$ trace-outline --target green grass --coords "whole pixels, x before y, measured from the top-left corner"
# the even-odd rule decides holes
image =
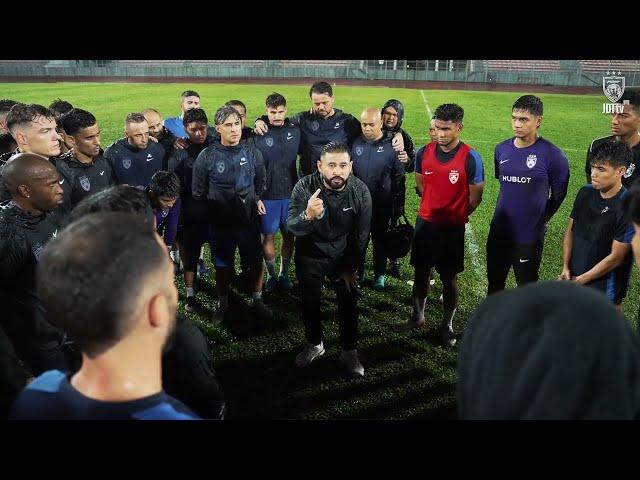
[[[277,294],[265,297],[276,313],[272,321],[265,323],[249,316],[245,296],[234,296],[228,326],[213,326],[208,320],[216,298],[213,282],[202,282],[197,297],[202,309],[189,317],[203,328],[209,340],[218,373],[228,401],[230,418],[295,418],[312,419],[377,418],[399,419],[456,417],[455,390],[457,352],[440,347],[437,327],[440,320],[440,283],[436,284],[429,298],[427,310],[428,328],[413,332],[396,332],[393,326],[407,319],[411,312],[411,287],[405,282],[413,277],[407,258],[401,260],[405,278],[401,280],[388,277],[387,292],[377,293],[366,286],[361,301],[359,352],[367,371],[364,379],[350,380],[346,378],[337,357],[337,326],[334,319],[335,295],[328,290],[322,295],[327,354],[305,370],[296,369],[292,362],[304,341],[298,294]],[[459,103],[466,110],[462,139],[477,149],[483,157],[486,173],[484,201],[472,216],[470,224],[480,255],[474,260],[467,249],[465,272],[460,277],[460,304],[454,322],[455,331],[462,331],[471,313],[484,297],[486,282],[484,251],[499,186],[493,175],[493,149],[495,144],[511,136],[509,109],[519,93],[424,90],[401,89],[352,87],[336,87],[336,107],[356,115],[366,106],[381,106],[389,97],[401,100],[406,108],[404,126],[418,146],[426,141],[427,110],[425,99],[431,109],[442,103]],[[309,109],[308,86],[191,84],[104,84],[90,83],[28,84],[2,84],[2,97],[48,105],[53,99],[60,97],[95,114],[101,127],[103,148],[122,135],[124,118],[127,113],[153,106],[166,116],[175,116],[179,110],[178,96],[184,89],[193,88],[201,94],[203,107],[211,116],[219,105],[232,98],[239,98],[247,104],[249,120],[262,114],[264,97],[275,90],[288,98],[290,114]],[[565,151],[572,167],[568,197],[549,225],[540,274],[542,280],[555,279],[560,272],[562,236],[575,194],[585,180],[583,172],[586,150],[592,139],[609,133],[609,118],[600,113],[603,97],[541,94],[545,107],[545,118],[540,133]],[[638,273],[634,268],[629,294],[622,308],[635,328],[635,313],[638,309]],[[418,205],[413,176],[407,176],[407,214],[414,219]],[[367,279],[371,279],[371,254],[367,258]],[[178,279],[181,300],[184,294],[184,283]],[[516,286],[511,274],[507,286]]]

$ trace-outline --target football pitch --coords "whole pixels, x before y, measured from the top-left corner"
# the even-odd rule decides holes
[[[306,419],[453,419],[457,417],[455,397],[457,349],[442,348],[439,333],[441,284],[437,281],[427,301],[427,328],[409,332],[395,331],[394,326],[407,320],[411,313],[411,286],[406,282],[414,277],[407,258],[402,259],[403,280],[387,276],[387,291],[380,293],[371,290],[371,250],[369,246],[365,279],[360,302],[359,351],[366,377],[355,380],[348,379],[338,359],[338,330],[335,318],[335,295],[330,290],[323,290],[323,312],[326,354],[302,371],[293,365],[293,359],[304,344],[298,292],[266,294],[264,301],[274,309],[274,319],[267,322],[250,317],[246,295],[232,296],[228,323],[218,327],[208,321],[216,300],[214,281],[200,280],[197,296],[199,310],[187,316],[199,325],[207,335],[228,407],[228,419],[283,418]],[[454,321],[454,331],[461,333],[470,315],[487,294],[485,246],[500,184],[494,179],[493,150],[496,144],[511,136],[510,116],[512,103],[521,95],[534,92],[544,101],[544,120],[539,133],[562,149],[570,161],[571,175],[567,197],[547,228],[540,280],[556,279],[562,268],[562,237],[575,195],[586,180],[584,170],[586,151],[592,139],[610,134],[610,117],[601,113],[605,96],[539,94],[523,85],[521,92],[480,92],[336,86],[334,90],[335,106],[357,117],[366,106],[380,107],[392,97],[405,103],[404,129],[412,135],[417,149],[428,140],[427,127],[431,112],[441,103],[457,103],[465,109],[463,139],[482,155],[485,171],[484,199],[467,224],[465,270],[459,277],[460,302]],[[274,91],[285,95],[290,115],[311,108],[307,85],[180,84],[23,83],[1,85],[0,97],[48,106],[57,97],[94,113],[101,129],[103,149],[122,136],[126,114],[152,107],[166,118],[179,114],[179,95],[185,89],[196,89],[212,124],[214,111],[229,99],[240,99],[247,104],[249,125],[264,112],[264,98]],[[638,273],[635,266],[623,310],[634,328],[638,304]],[[414,192],[414,175],[407,175],[406,212],[411,222],[415,220],[419,199]],[[181,302],[185,294],[182,277],[177,278]],[[516,287],[512,273],[507,288]],[[206,248],[207,263],[213,273]],[[293,264],[289,273],[295,278]]]

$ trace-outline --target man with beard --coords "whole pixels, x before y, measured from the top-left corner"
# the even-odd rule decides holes
[[[0,202],[5,202],[11,199],[11,194],[2,181],[3,171],[3,165],[14,155],[18,153],[32,153],[50,159],[60,155],[60,136],[56,130],[56,123],[54,115],[50,110],[40,105],[32,104],[16,104],[12,108],[6,118],[7,128],[18,145],[16,150],[0,156]]]
[[[137,215],[118,213],[93,213],[72,223],[44,250],[38,270],[38,293],[52,320],[75,339],[82,352],[82,366],[78,372],[71,374],[58,370],[47,371],[31,382],[19,396],[12,410],[11,419],[95,420],[100,419],[181,420],[198,419],[196,415],[183,404],[164,393],[162,385],[161,355],[176,323],[177,291],[173,281],[173,267],[161,241],[147,222],[140,222]],[[113,245],[127,245],[114,251]],[[74,291],[73,295],[60,293]]]
[[[341,348],[340,359],[352,376],[364,376],[364,368],[357,354],[358,308],[357,270],[364,258],[370,228],[372,204],[370,192],[365,183],[351,174],[352,164],[348,147],[345,143],[331,142],[323,148],[316,172],[301,179],[294,187],[286,226],[298,239],[295,257],[296,271],[302,295],[302,311],[307,347],[294,359],[297,367],[305,367],[324,353],[321,319],[321,291],[323,279],[328,276],[337,292],[338,306],[338,318]]]
[[[186,90],[181,95],[180,105],[181,113],[179,116],[165,119],[163,123],[166,128],[177,138],[184,138],[187,136],[183,122],[183,117],[186,112],[191,109],[200,107],[200,97],[198,93],[192,90]]]
[[[100,155],[100,129],[95,118],[90,112],[80,109],[74,109],[65,115],[62,121],[63,125],[63,136],[72,149],[68,153],[61,156],[56,160],[56,167],[60,174],[62,187],[64,191],[64,202],[62,206],[62,212],[67,213],[84,198],[116,183],[111,166],[104,157]]]
[[[149,185],[153,174],[162,169],[165,153],[164,149],[158,143],[149,141],[149,126],[143,114],[139,113],[130,113],[125,120],[125,138],[118,140],[106,149],[104,156],[109,162],[114,172],[117,183],[122,183],[134,186],[142,190]]]
[[[0,296],[4,311],[0,316],[5,332],[11,340],[19,357],[24,360],[35,375],[51,368],[66,368],[67,364],[62,351],[65,336],[47,321],[35,291],[35,271],[44,246],[62,230],[62,222],[54,210],[63,203],[63,191],[59,183],[59,175],[56,169],[48,160],[37,155],[24,153],[16,155],[5,165],[3,179],[12,195],[12,200],[0,206]]]
[[[157,110],[150,108],[143,110],[143,115],[147,121],[149,129],[149,139],[156,142],[162,146],[165,151],[165,156],[162,169],[167,171],[168,167],[168,158],[173,149],[176,138],[163,124],[163,117]]]
[[[323,147],[331,142],[342,142],[352,146],[353,141],[361,135],[360,122],[351,115],[333,107],[335,99],[333,95],[333,89],[329,83],[322,81],[313,84],[310,89],[309,94],[313,105],[311,110],[298,113],[290,118],[291,123],[300,127],[301,131],[300,153],[300,176],[306,176],[314,172]],[[255,123],[255,132],[259,135],[263,135],[269,130],[264,120],[258,119]],[[401,143],[401,136],[399,133],[394,136],[393,147],[400,151],[405,148]]]

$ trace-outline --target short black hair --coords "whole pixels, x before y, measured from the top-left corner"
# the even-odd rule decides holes
[[[200,108],[191,109],[184,113],[183,120],[183,124],[185,127],[189,124],[195,122],[200,122],[208,124],[208,119],[206,114],[204,110]]]
[[[623,103],[626,101],[633,107],[637,115],[640,115],[640,88],[634,87],[636,88],[629,88],[627,87],[621,97],[616,103]]]
[[[628,167],[633,160],[633,153],[629,146],[624,142],[622,142],[611,139],[604,142],[596,146],[593,150],[590,160],[591,165],[603,164],[612,166],[613,168]]]
[[[13,106],[18,103],[17,101],[9,99],[0,99],[0,114],[8,113]]]
[[[53,112],[56,119],[58,119],[70,111],[74,108],[72,104],[67,101],[58,98],[49,105],[49,109]]]
[[[238,111],[233,107],[228,105],[224,105],[217,110],[215,114],[215,125],[221,124],[231,115],[236,115],[240,123],[242,120]]]
[[[243,108],[245,111],[246,112],[247,110],[246,105],[241,100],[233,99],[235,100],[231,100],[227,101],[225,105],[229,106],[234,107],[234,108],[239,106]]]
[[[196,91],[192,90],[185,90],[181,95],[181,99],[188,98],[186,97],[194,96],[200,98],[200,96]]]
[[[320,158],[321,159],[326,155],[332,153],[347,153],[351,161],[351,154],[350,149],[346,143],[339,141],[332,141],[327,144],[321,149],[321,153]]]
[[[0,135],[0,155],[10,152],[13,152],[17,148],[17,144],[15,140],[10,133],[4,133]]]
[[[275,92],[271,94],[266,98],[266,107],[275,108],[282,106],[286,107],[286,100],[284,96],[278,93]]]
[[[166,265],[167,257],[154,232],[137,219],[138,215],[119,212],[101,212],[85,216],[71,223],[46,245],[39,260],[37,268],[37,293],[48,313],[48,317],[54,325],[66,332],[77,342],[83,352],[91,357],[101,354],[125,337],[132,327],[132,320],[140,293],[144,285]]]
[[[444,121],[450,121],[456,123],[460,123],[463,121],[464,113],[464,109],[460,106],[456,104],[443,104],[437,107],[433,115],[433,119]]]
[[[40,117],[55,120],[55,115],[47,108],[41,105],[35,104],[27,104],[17,103],[10,110],[6,120],[6,126],[9,131],[13,132],[14,127],[33,122]]]
[[[158,197],[164,197],[175,198],[179,197],[181,187],[179,179],[175,173],[168,171],[158,171],[152,176],[150,186],[150,191],[154,193]]]
[[[73,136],[77,134],[82,129],[90,127],[97,123],[95,116],[86,110],[78,109],[73,109],[65,114],[62,119],[62,126],[66,134]]]
[[[542,100],[538,97],[533,95],[525,95],[518,98],[512,106],[512,110],[522,110],[527,111],[533,115],[538,116],[543,116],[543,104]]]
[[[137,112],[133,112],[128,114],[125,119],[125,126],[127,126],[132,123],[141,123],[146,122],[146,119],[142,113]]]
[[[70,221],[74,221],[88,214],[98,212],[121,212],[125,213],[138,214],[143,221],[153,231],[154,214],[148,198],[145,192],[129,185],[115,185],[84,198],[72,210],[69,217]]]
[[[320,81],[315,83],[311,86],[309,93],[310,98],[313,93],[318,94],[325,94],[329,96],[333,96],[333,92],[332,88],[330,84],[324,81]]]

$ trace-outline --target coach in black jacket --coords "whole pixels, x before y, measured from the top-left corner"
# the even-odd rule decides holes
[[[357,269],[364,257],[370,227],[372,203],[368,188],[361,180],[351,175],[352,165],[348,145],[331,142],[323,148],[316,172],[301,179],[294,188],[286,226],[298,238],[295,258],[297,277],[301,287],[303,316],[306,338],[309,344],[296,358],[296,366],[305,367],[324,352],[320,314],[320,300],[322,281],[325,276],[331,280],[337,291],[340,340],[342,349],[340,358],[353,376],[364,376],[364,369],[359,360],[356,348],[358,312]]]
[[[362,136],[354,142],[351,153],[353,164],[353,173],[366,184],[369,189],[372,199],[371,237],[373,245],[373,259],[374,281],[373,288],[377,290],[383,290],[385,285],[386,253],[383,247],[384,237],[393,214],[398,212],[403,203],[404,198],[401,194],[404,177],[404,168],[398,159],[398,155],[392,146],[391,139],[385,136],[382,130],[382,122],[380,110],[376,108],[366,108],[361,115]],[[362,276],[364,269],[364,263],[359,267],[359,275]]]
[[[264,215],[265,209],[261,196],[265,189],[265,169],[262,154],[248,141],[241,141],[241,121],[239,113],[232,106],[223,106],[216,111],[215,118],[216,129],[221,137],[199,154],[193,167],[192,194],[195,201],[206,201],[209,212],[211,246],[216,273],[216,283],[220,301],[213,317],[214,323],[222,323],[228,307],[228,288],[234,272],[235,249],[239,249],[242,265],[249,266],[252,289],[252,305],[256,313],[266,317],[271,317],[271,312],[262,301],[261,297],[263,277],[261,240],[257,214]]]

